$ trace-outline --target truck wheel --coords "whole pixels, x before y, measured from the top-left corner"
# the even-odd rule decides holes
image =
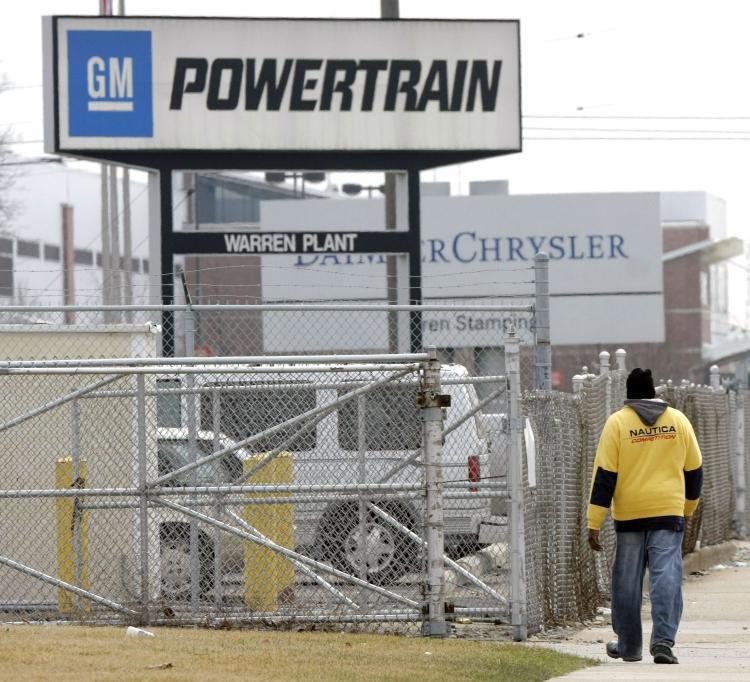
[[[362,577],[362,550],[364,544],[366,580],[377,585],[385,585],[395,582],[415,567],[418,554],[417,544],[398,529],[372,512],[367,513],[363,539],[361,532],[357,505],[340,505],[329,511],[324,523],[322,544],[325,558],[332,562],[334,567],[357,577]],[[401,504],[379,503],[381,508],[411,530],[415,527],[414,514]]]

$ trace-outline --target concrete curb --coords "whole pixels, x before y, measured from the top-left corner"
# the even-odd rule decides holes
[[[729,541],[718,544],[702,547],[697,551],[691,553],[683,557],[683,575],[688,576],[691,572],[700,571],[705,571],[718,564],[727,563],[731,561],[738,552],[738,547],[733,541]]]

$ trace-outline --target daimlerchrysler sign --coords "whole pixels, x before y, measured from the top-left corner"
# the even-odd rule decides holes
[[[426,151],[509,152],[521,149],[520,107],[519,26],[517,21],[427,21],[152,18],[46,17],[45,25],[46,148],[51,151],[142,150],[387,151]]]
[[[423,224],[421,245],[424,303],[467,305],[525,303],[533,285],[534,256],[542,250],[550,257],[551,329],[553,345],[611,343],[664,342],[664,327],[661,206],[658,193],[605,193],[600,194],[425,197],[422,201]],[[265,300],[381,301],[386,299],[386,257],[375,253],[278,252],[264,252],[262,279]],[[261,207],[261,227],[264,232],[287,231],[304,222],[306,229],[339,230],[354,224],[363,230],[383,230],[383,200],[340,200],[290,201],[265,201]],[[494,346],[512,324],[525,342],[532,342],[532,329],[529,315],[504,313],[428,312],[422,318],[424,343],[444,347]],[[334,324],[341,349],[358,348],[362,338],[371,339],[372,349],[387,347],[384,329],[378,328],[371,313],[355,319],[347,312]],[[303,337],[276,321],[263,330],[267,350],[289,351],[291,342],[309,344],[304,350],[325,347],[310,329]],[[324,331],[330,344],[331,323]]]

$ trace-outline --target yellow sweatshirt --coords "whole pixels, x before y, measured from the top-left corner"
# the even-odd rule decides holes
[[[599,530],[611,505],[615,528],[620,532],[659,529],[683,530],[685,516],[691,516],[699,501],[703,478],[701,453],[691,424],[683,413],[656,399],[627,400],[624,407],[609,417],[601,434],[594,465],[588,515],[588,528]]]

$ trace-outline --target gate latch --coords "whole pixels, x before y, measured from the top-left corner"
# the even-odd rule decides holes
[[[451,406],[451,396],[448,394],[439,394],[429,390],[418,391],[416,402],[417,406],[421,408],[430,407],[435,407],[446,408]]]

